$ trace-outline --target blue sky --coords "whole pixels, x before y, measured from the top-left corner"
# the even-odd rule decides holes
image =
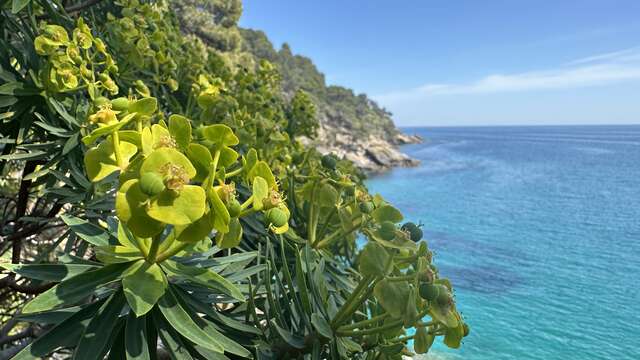
[[[395,122],[402,126],[422,125],[593,124],[640,123],[640,1],[592,0],[568,1],[527,1],[523,0],[481,1],[404,0],[400,1],[356,0],[339,1],[281,0],[245,0],[241,26],[264,30],[276,46],[288,41],[294,52],[311,57],[330,83],[342,85],[367,94],[394,113]]]

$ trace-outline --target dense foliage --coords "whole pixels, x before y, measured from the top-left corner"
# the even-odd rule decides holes
[[[469,329],[457,311],[450,282],[439,275],[419,226],[403,222],[403,215],[379,196],[369,195],[358,172],[349,162],[303,147],[297,138],[316,134],[315,107],[306,93],[284,96],[278,69],[265,60],[253,68],[238,49],[235,24],[242,8],[237,1],[182,2],[172,7],[164,1],[119,0],[64,4],[49,0],[6,0],[0,18],[0,126],[1,140],[0,267],[7,269],[0,279],[0,358],[35,359],[54,353],[79,359],[133,359],[324,358],[395,359],[412,351],[425,354],[439,335],[449,347],[457,348]],[[185,14],[187,4],[221,14],[192,24],[215,33],[216,46],[209,46],[182,26],[177,14]]]

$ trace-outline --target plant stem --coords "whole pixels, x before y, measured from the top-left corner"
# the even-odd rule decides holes
[[[379,321],[386,319],[389,315],[388,313],[384,313],[384,314],[379,315],[366,320],[341,326],[338,330],[339,331],[343,331],[350,330],[358,328],[362,328],[367,325],[373,324]]]
[[[331,322],[332,328],[336,329],[340,325],[347,313],[351,311],[351,308],[355,305],[356,309],[358,305],[361,305],[357,301],[364,290],[367,288],[374,277],[372,276],[364,276],[360,281],[357,286],[354,290],[349,297],[338,311]]]
[[[374,334],[386,331],[387,330],[392,329],[402,324],[404,320],[400,319],[388,323],[378,327],[360,330],[355,330],[341,331],[339,330],[335,333],[339,336],[354,336],[352,337],[358,336]]]
[[[251,203],[253,202],[254,197],[252,194],[246,201],[241,204],[241,210],[243,210],[243,211],[248,208]]]
[[[416,273],[414,273],[414,274],[398,276],[395,276],[387,277],[387,280],[392,282],[396,281],[395,282],[410,280],[411,280],[415,279]]]
[[[215,173],[217,169],[218,164],[221,153],[221,151],[217,149],[214,155],[211,175],[212,186],[214,183],[215,177]]]
[[[225,178],[229,178],[235,176],[239,174],[243,171],[243,168],[241,167],[237,169],[225,174]]]
[[[159,255],[156,260],[157,263],[160,263],[169,258],[175,255],[179,252],[183,250],[192,243],[186,242],[175,242],[174,245]]]
[[[313,184],[309,209],[308,228],[308,242],[315,248],[316,236],[316,225],[318,214],[316,214],[315,193],[316,188],[318,182],[317,181]]]
[[[161,237],[157,236],[153,238],[147,257],[147,261],[150,263],[155,263],[156,261],[156,257],[160,243],[160,238]]]
[[[356,230],[361,226],[362,220],[361,220],[356,223],[349,229],[343,233],[342,228],[338,229],[321,240],[317,242],[315,248],[320,249],[324,248],[332,244],[340,235],[345,236],[351,233]]]
[[[121,169],[123,168],[123,161],[119,144],[119,136],[118,131],[114,131],[112,134],[112,139],[114,152],[116,161],[116,165]]]

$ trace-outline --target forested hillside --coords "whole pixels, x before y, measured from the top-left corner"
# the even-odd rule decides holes
[[[350,89],[341,86],[327,85],[324,74],[319,71],[310,58],[294,53],[286,43],[277,51],[264,32],[258,30],[238,28],[237,23],[243,10],[240,1],[214,1],[210,7],[196,7],[193,0],[174,3],[184,29],[202,39],[211,46],[219,50],[229,61],[253,68],[262,60],[267,60],[277,66],[281,77],[282,95],[290,99],[297,91],[301,90],[308,94],[316,108],[316,112],[320,125],[318,137],[310,145],[316,146],[320,151],[326,153],[331,152],[349,159],[365,170],[376,171],[387,169],[394,166],[407,166],[416,165],[414,161],[397,150],[397,145],[419,141],[419,139],[402,134],[394,125],[390,113],[363,94],[356,94]]]

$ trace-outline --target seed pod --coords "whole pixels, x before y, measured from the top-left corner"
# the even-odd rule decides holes
[[[154,172],[147,172],[141,176],[140,181],[140,188],[142,192],[150,196],[154,196],[165,190],[165,185],[162,176]]]
[[[444,286],[440,285],[439,293],[436,299],[436,302],[441,306],[446,306],[452,303],[452,297],[448,289]]]
[[[383,239],[389,241],[394,239],[396,235],[396,231],[397,229],[394,223],[390,221],[383,221],[380,225],[380,227],[378,231],[379,236]]]
[[[241,205],[237,199],[232,199],[227,205],[227,209],[231,217],[237,217],[241,212]]]
[[[403,224],[401,228],[404,231],[409,234],[410,237],[412,241],[417,242],[421,240],[423,235],[423,233],[419,226],[412,222],[408,222],[404,224]]]
[[[366,202],[362,202],[359,204],[359,208],[361,212],[367,214],[371,213],[374,209],[374,205],[373,202],[369,201],[364,201]]]
[[[321,159],[321,164],[326,168],[331,170],[335,170],[337,163],[336,157],[330,154],[326,154],[328,155],[324,155]]]
[[[96,107],[101,107],[106,105],[109,103],[109,99],[101,96],[96,98],[95,97],[94,104]]]
[[[124,97],[120,97],[113,100],[111,101],[113,110],[120,111],[124,111],[128,109],[130,103],[128,98]]]
[[[420,285],[419,292],[420,296],[424,299],[429,301],[433,301],[438,297],[439,293],[439,286],[437,285],[427,283],[423,283]]]
[[[273,226],[278,227],[284,226],[288,221],[288,217],[286,213],[282,210],[279,208],[272,208],[267,211],[265,215],[267,219]]]

